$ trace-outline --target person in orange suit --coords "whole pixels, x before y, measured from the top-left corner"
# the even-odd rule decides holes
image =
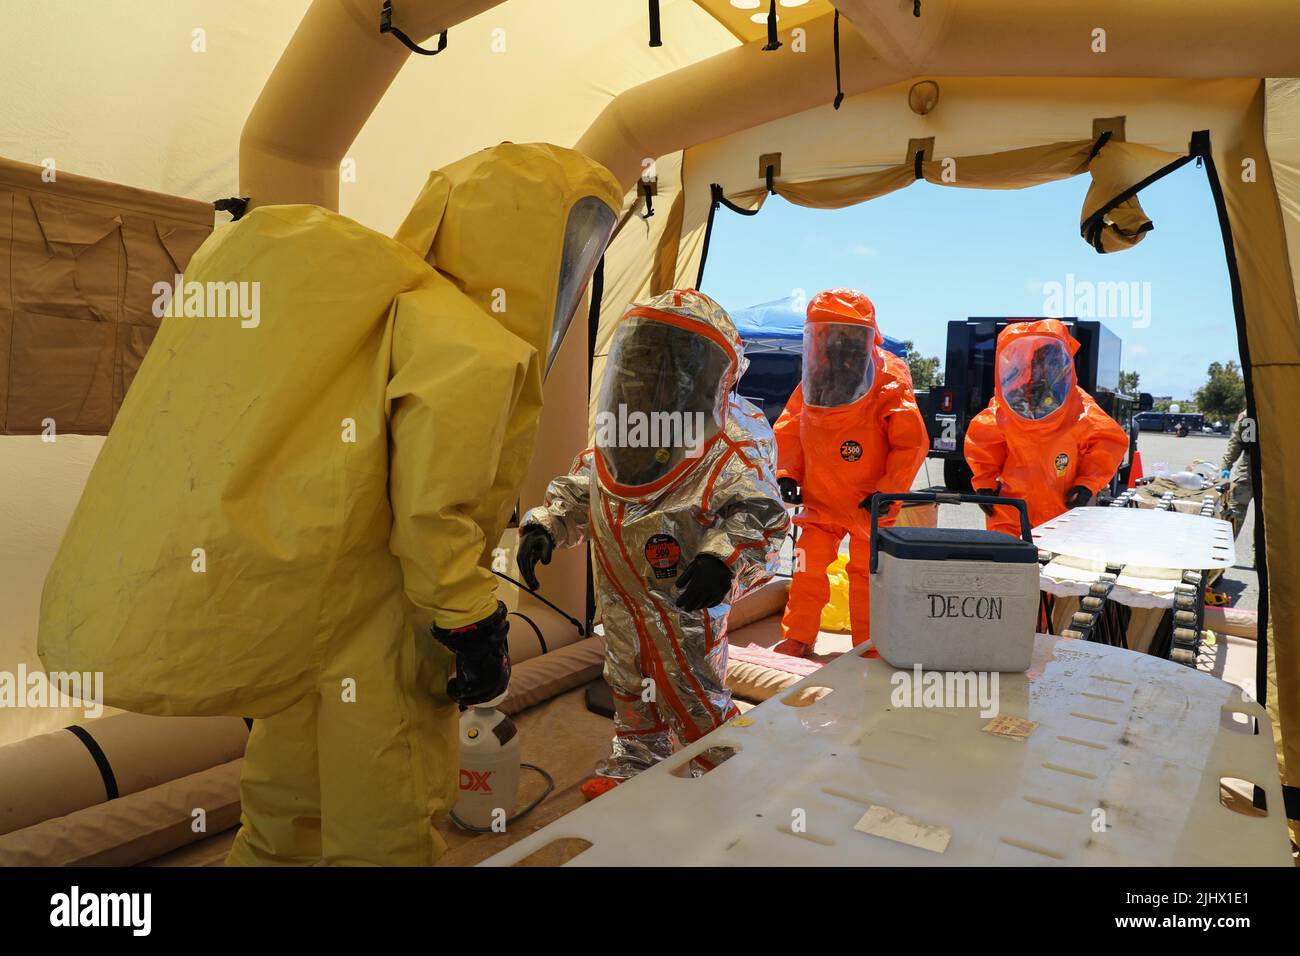
[[[774,427],[778,451],[778,479],[785,502],[804,505],[803,514],[794,520],[800,531],[795,554],[795,567],[777,651],[803,657],[816,641],[822,610],[831,596],[827,568],[837,557],[842,539],[850,536],[850,618],[854,646],[870,639],[869,592],[870,528],[869,504],[872,494],[907,492],[928,452],[929,438],[914,396],[909,369],[903,360],[883,350],[872,301],[856,290],[838,289],[818,293],[809,304],[804,337],[803,376]],[[892,524],[893,513],[880,522]]]
[[[1114,477],[1129,445],[1129,436],[1075,381],[1074,355],[1080,347],[1061,320],[1051,319],[1009,325],[1000,334],[997,341],[995,395],[967,428],[963,452],[973,474],[972,485],[982,494],[997,494],[1025,499],[1033,527],[1075,507],[1083,506]],[[1019,511],[1010,507],[981,505],[987,515],[987,529],[1020,536]]]

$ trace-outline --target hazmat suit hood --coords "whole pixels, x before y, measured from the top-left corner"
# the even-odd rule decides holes
[[[1055,318],[1031,322],[1014,323],[1003,330],[998,337],[995,364],[995,395],[1011,426],[1027,429],[1054,428],[1063,420],[1075,418],[1081,411],[1074,366],[1074,356],[1079,346],[1063,322]]]
[[[1038,525],[1067,511],[1070,492],[1080,487],[1095,495],[1114,478],[1132,439],[1076,382],[1074,356],[1079,346],[1059,319],[1010,324],[998,336],[995,367],[995,393],[988,406],[972,418],[966,429],[963,450],[975,488],[1000,488],[1001,495],[1022,498],[1027,504],[1031,525]],[[1021,528],[1017,511],[1005,506],[995,507],[986,527],[1018,536]]]
[[[804,404],[808,409],[824,413],[853,406],[863,401],[876,390],[885,361],[879,347],[883,340],[876,321],[874,305],[866,295],[854,289],[834,289],[818,293],[809,303],[804,336],[802,394]]]
[[[551,145],[506,143],[478,152],[432,173],[395,238],[418,253],[505,328],[537,349],[542,373],[548,370],[615,226],[624,192],[606,168],[575,151]]]
[[[745,370],[743,344],[731,318],[717,302],[694,290],[673,290],[629,307],[613,334],[598,400],[595,439],[597,471],[608,488],[628,498],[639,498],[667,487],[689,472],[721,433],[727,420],[727,396]]]

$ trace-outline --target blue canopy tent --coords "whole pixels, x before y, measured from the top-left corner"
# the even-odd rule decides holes
[[[803,332],[806,316],[806,303],[792,296],[729,312],[744,343],[750,365],[737,390],[761,408],[771,423],[776,420],[801,377]],[[882,348],[905,359],[907,350],[903,342],[885,335]]]

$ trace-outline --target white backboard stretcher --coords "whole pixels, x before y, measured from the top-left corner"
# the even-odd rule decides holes
[[[854,650],[646,772],[486,860],[483,865],[512,865],[555,840],[574,837],[592,843],[570,865],[1216,865],[1292,865],[1268,716],[1233,685],[1164,659],[1108,646],[1038,635],[1032,668],[1025,674],[999,674],[1000,713],[1039,722],[1026,739],[1013,740],[983,731],[989,720],[974,708],[928,709],[894,706],[894,675],[908,675]],[[854,829],[873,806],[894,811],[921,825],[923,844],[947,829],[943,853]],[[1247,816],[1220,804],[1220,777],[1240,778],[1263,787],[1269,812],[1264,817]],[[693,755],[711,746],[730,746],[738,752],[702,778],[675,775]],[[803,707],[786,703],[816,697],[815,687],[832,691]]]
[[[1224,520],[1179,512],[1137,508],[1087,508],[1069,510],[1033,529],[1033,541],[1040,549],[1062,555],[1142,568],[1164,568],[1206,570],[1231,567],[1236,561],[1232,524]]]

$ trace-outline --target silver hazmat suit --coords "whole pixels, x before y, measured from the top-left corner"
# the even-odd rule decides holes
[[[577,456],[570,472],[551,481],[543,505],[529,510],[520,526],[542,525],[560,548],[591,540],[595,564],[594,579],[607,645],[604,675],[614,694],[616,731],[611,758],[599,772],[615,779],[630,777],[711,731],[737,713],[725,683],[728,611],[738,595],[771,579],[789,522],[776,481],[774,434],[760,410],[731,391],[744,369],[742,345],[731,319],[718,304],[694,290],[672,291],[628,309],[614,335],[598,404],[595,445]],[[733,573],[729,593],[721,604],[695,612],[682,611],[676,603],[678,578],[698,554],[721,559]],[[695,760],[695,772],[707,769],[724,757],[711,749]]]

